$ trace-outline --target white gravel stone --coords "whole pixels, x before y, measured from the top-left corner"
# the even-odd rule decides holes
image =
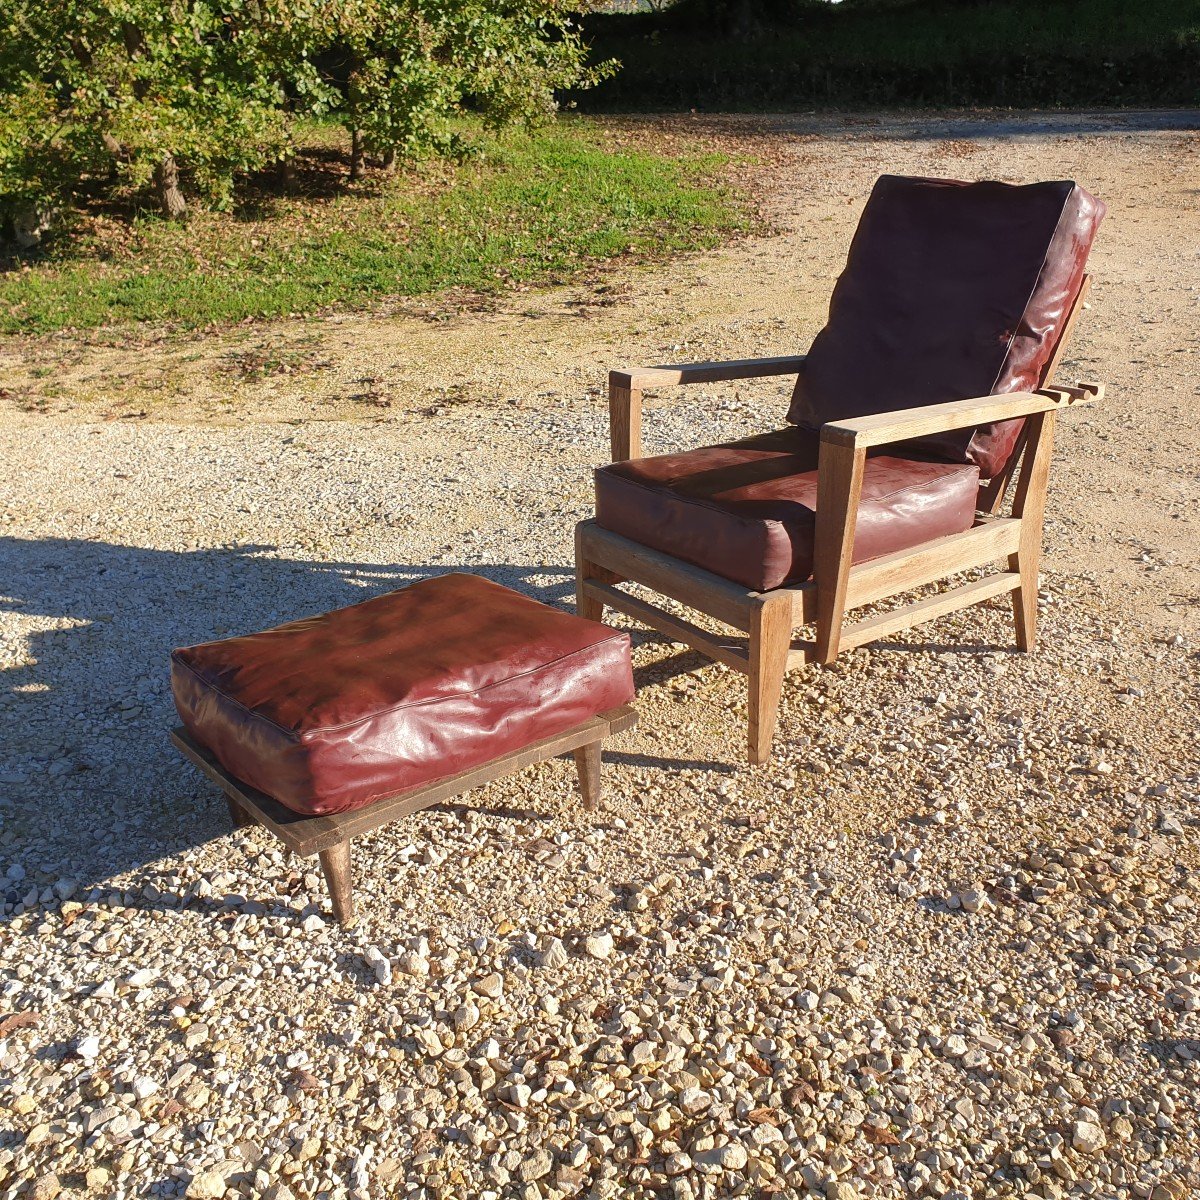
[[[1073,1123],[1071,1130],[1071,1139],[1073,1148],[1083,1153],[1091,1155],[1096,1154],[1105,1148],[1107,1141],[1103,1128],[1098,1122],[1081,1120]]]
[[[185,1194],[188,1200],[220,1200],[225,1195],[226,1187],[224,1176],[217,1170],[207,1170],[196,1174],[188,1184]]]
[[[367,962],[371,967],[378,983],[385,986],[392,982],[392,969],[390,961],[377,947],[372,945],[367,947],[364,952],[364,956]]]
[[[538,965],[545,970],[553,970],[565,966],[568,961],[568,954],[565,946],[560,938],[551,938],[539,956]]]
[[[615,945],[612,935],[607,932],[596,933],[585,938],[584,945],[585,952],[592,958],[600,960],[608,959],[613,952]]]
[[[99,1056],[101,1048],[101,1042],[98,1035],[87,1035],[78,1039],[74,1047],[74,1053],[86,1062],[94,1061]]]
[[[744,1147],[736,1143],[726,1143],[698,1153],[693,1156],[697,1165],[714,1167],[724,1170],[738,1171],[745,1167],[749,1158]]]

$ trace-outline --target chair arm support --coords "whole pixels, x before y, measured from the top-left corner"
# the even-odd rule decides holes
[[[1076,387],[1051,386],[1034,393],[1018,393],[948,403],[830,423],[822,427],[818,467],[818,491],[815,523],[813,581],[817,592],[816,661],[831,663],[838,653],[842,618],[845,611],[863,477],[869,447],[998,420],[1052,413],[1070,406],[1095,402],[1104,395],[1103,384],[1083,383]],[[1019,498],[1017,516],[1026,502]]]
[[[692,363],[640,368],[629,368],[611,371],[609,375],[610,427],[612,461],[618,462],[641,456],[641,426],[642,392],[644,388],[784,375],[797,373],[806,356],[801,355],[715,362]]]
[[[1014,393],[955,401],[894,412],[869,415],[828,423],[821,428],[822,442],[865,449],[873,447],[992,422],[1025,417],[1040,413],[1095,402],[1103,397],[1104,385],[1090,382],[1073,387],[1052,385],[1031,393]]]

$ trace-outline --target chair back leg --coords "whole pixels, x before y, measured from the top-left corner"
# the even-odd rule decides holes
[[[1020,586],[1011,593],[1017,645],[1024,652],[1032,651],[1036,641],[1038,579],[1042,549],[1043,525],[1054,432],[1055,412],[1046,412],[1026,419],[1027,440],[1013,505],[1013,515],[1021,520],[1020,540],[1017,552],[1008,557],[1009,570],[1019,572]]]
[[[789,594],[768,595],[756,606],[752,615],[749,636],[748,754],[751,764],[763,764],[769,761],[778,715],[779,704],[791,646],[792,622],[792,600]]]

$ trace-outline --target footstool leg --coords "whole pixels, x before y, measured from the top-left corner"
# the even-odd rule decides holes
[[[601,760],[602,742],[597,741],[574,750],[573,754],[576,764],[583,806],[585,810],[592,811],[597,808],[601,797]]]
[[[242,828],[252,826],[256,823],[255,819],[245,811],[233,796],[226,793],[225,796],[231,820],[235,828]]]
[[[331,897],[334,916],[341,925],[348,926],[354,923],[355,917],[352,889],[350,838],[318,854]]]

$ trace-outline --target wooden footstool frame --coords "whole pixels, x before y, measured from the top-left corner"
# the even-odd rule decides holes
[[[352,888],[351,839],[395,820],[542,761],[571,751],[576,764],[584,809],[595,810],[601,797],[601,754],[603,739],[636,725],[637,713],[628,705],[602,713],[569,730],[450,777],[382,799],[345,813],[312,816],[299,814],[229,774],[205,747],[194,741],[182,726],[169,735],[177,748],[224,791],[235,828],[263,824],[300,858],[317,854],[330,892],[334,916],[345,927],[356,920]]]

